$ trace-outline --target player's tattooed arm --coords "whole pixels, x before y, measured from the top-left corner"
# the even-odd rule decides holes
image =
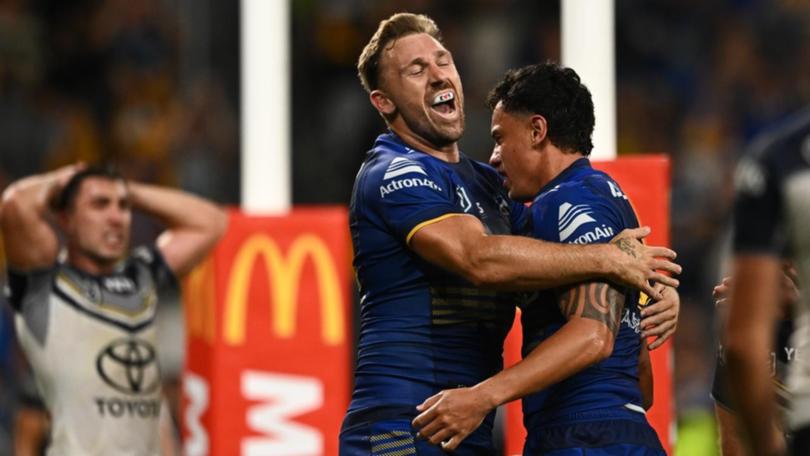
[[[639,258],[641,255],[640,250],[644,246],[640,243],[627,238],[622,238],[617,240],[613,244],[623,252],[628,255],[634,258]]]
[[[568,320],[577,317],[595,320],[603,323],[615,337],[618,332],[624,307],[625,296],[623,292],[608,283],[595,281],[591,281],[575,285],[563,290],[559,296],[558,304],[561,311]]]

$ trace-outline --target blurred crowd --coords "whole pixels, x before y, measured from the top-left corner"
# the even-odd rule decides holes
[[[14,179],[74,161],[116,161],[127,177],[184,188],[224,204],[239,204],[239,2],[206,0],[0,0],[0,191]],[[810,3],[797,0],[616,0],[616,24],[618,153],[667,153],[672,159],[672,239],[685,272],[681,278],[682,320],[676,340],[676,384],[678,413],[710,410],[709,392],[714,358],[714,312],[710,289],[721,275],[732,191],[732,168],[748,140],[810,100]],[[291,0],[292,81],[293,203],[348,203],[354,174],[383,123],[372,109],[356,77],[355,64],[361,49],[381,19],[396,11],[425,12],[437,21],[461,74],[466,96],[467,131],[460,145],[469,156],[486,160],[492,147],[485,95],[506,69],[549,59],[560,60],[560,5],[557,1],[507,0]],[[11,404],[16,393],[14,374],[22,361],[15,352],[8,307],[1,306],[0,323],[0,403]],[[0,453],[6,454],[11,422],[10,407],[0,407]],[[136,220],[133,235],[136,242],[150,239],[158,229]]]

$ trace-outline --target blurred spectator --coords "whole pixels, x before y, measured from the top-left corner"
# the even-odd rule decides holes
[[[152,183],[177,185],[222,203],[237,204],[239,184],[238,125],[238,65],[217,65],[238,59],[238,2],[214,2],[210,0],[147,0],[134,2],[123,0],[80,0],[69,2],[54,0],[0,0],[0,192],[14,179],[78,161],[116,161],[127,177]],[[14,405],[26,397],[25,364],[17,350],[7,305],[0,302],[0,399],[0,454],[11,454]],[[135,214],[131,236],[136,244],[147,243],[162,229],[153,220]],[[183,354],[167,358],[167,393],[173,392]],[[165,303],[168,313],[177,313],[177,297]],[[208,36],[214,28],[224,36],[215,40]],[[206,58],[188,59],[181,51]],[[178,398],[170,397],[171,408],[176,409]],[[0,266],[4,270],[4,257],[0,250]],[[0,288],[6,278],[0,272]],[[177,329],[164,332],[177,334]]]

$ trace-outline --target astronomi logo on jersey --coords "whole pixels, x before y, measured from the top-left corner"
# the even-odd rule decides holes
[[[380,194],[381,198],[385,198],[385,196],[404,188],[425,187],[441,192],[442,190],[437,184],[427,177],[410,177],[391,181],[380,186]],[[384,182],[385,181],[408,174],[417,174],[428,176],[422,165],[416,161],[402,157],[396,157],[390,163],[383,177]]]
[[[108,386],[121,393],[131,396],[145,396],[159,391],[161,377],[157,361],[156,349],[145,341],[134,338],[122,338],[114,341],[102,349],[96,359],[96,369],[99,376]],[[117,397],[95,397],[95,402],[100,416],[117,418],[124,417],[158,418],[160,409],[160,399],[123,398]]]
[[[559,206],[558,219],[558,225],[560,242],[565,242],[577,244],[586,244],[595,242],[602,239],[611,239],[615,234],[614,229],[604,224],[596,227],[592,230],[572,239],[570,239],[577,230],[584,225],[590,223],[597,223],[595,219],[591,216],[594,212],[591,207],[585,204],[572,205],[571,203],[565,202]]]

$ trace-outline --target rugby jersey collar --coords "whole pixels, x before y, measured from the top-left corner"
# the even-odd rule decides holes
[[[436,162],[449,167],[468,166],[467,163],[470,160],[463,151],[459,150],[459,162],[454,163],[447,162],[417,148],[413,147],[408,144],[392,130],[388,130],[388,132],[379,135],[375,141],[372,151],[380,146],[382,146],[401,154],[408,154],[412,152],[420,154],[425,156]]]
[[[556,186],[565,181],[572,175],[578,171],[586,169],[591,169],[591,163],[587,157],[582,157],[575,161],[548,183],[540,189],[534,199],[535,200],[540,196],[556,187]]]

